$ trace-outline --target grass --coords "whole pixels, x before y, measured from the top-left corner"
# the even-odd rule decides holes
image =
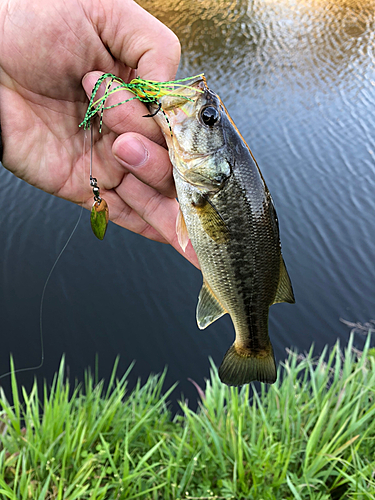
[[[312,351],[304,357],[291,353],[280,371],[277,383],[267,389],[264,385],[259,392],[246,386],[239,390],[221,385],[214,365],[204,391],[200,391],[201,402],[198,411],[194,412],[181,402],[182,414],[171,418],[167,402],[171,389],[162,394],[164,374],[150,377],[143,387],[139,385],[127,395],[127,375],[116,381],[114,369],[108,390],[104,390],[104,383],[95,384],[92,376],[87,373],[84,386],[72,388],[65,378],[63,360],[52,386],[39,395],[36,382],[29,394],[17,388],[16,377],[12,375],[13,407],[1,394],[0,475],[0,498],[16,500],[44,500],[185,499],[374,499],[375,493],[375,359],[367,341],[363,354],[359,356],[352,350],[352,337],[343,354],[337,344],[329,354],[326,350],[318,359],[313,360]]]

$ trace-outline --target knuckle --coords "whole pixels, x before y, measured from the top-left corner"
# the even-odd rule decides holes
[[[111,218],[112,222],[121,226],[125,228],[129,228],[129,221],[132,210],[129,206],[129,205],[125,204],[121,211],[115,216]]]
[[[168,44],[171,51],[175,53],[179,60],[181,53],[181,45],[179,40],[177,36],[173,31],[169,30],[169,40]]]
[[[179,40],[177,36],[173,31],[168,28],[166,28],[163,33],[159,38],[159,46],[163,47],[164,55],[168,57],[173,63],[178,63],[180,59],[181,53],[181,45]]]
[[[157,171],[157,178],[153,179],[151,185],[160,193],[168,197],[173,198],[175,197],[175,193],[173,179],[171,175],[171,169],[161,169]]]
[[[162,202],[164,197],[158,192],[155,192],[148,200],[144,207],[143,213],[142,217],[146,220],[151,220],[159,208]]]

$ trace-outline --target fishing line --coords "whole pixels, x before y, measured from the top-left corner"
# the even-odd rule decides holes
[[[66,249],[74,234],[79,224],[82,217],[83,209],[83,205],[81,205],[81,209],[77,220],[74,227],[71,232],[66,242],[57,257],[46,279],[42,292],[40,305],[39,318],[40,341],[41,345],[41,360],[38,365],[24,368],[17,369],[12,372],[12,370],[0,376],[0,380],[1,379],[12,374],[17,374],[21,372],[29,371],[38,369],[42,367],[44,363],[44,350],[43,327],[43,308],[46,290],[51,277],[61,257]]]
[[[77,229],[82,217],[83,211],[83,202],[81,202],[81,208],[76,222],[66,241],[54,262],[45,281],[42,291],[39,312],[39,324],[41,352],[41,359],[39,364],[34,366],[16,369],[16,370],[6,372],[5,374],[0,375],[0,380],[13,374],[40,369],[43,366],[45,357],[43,330],[43,309],[46,290],[52,275],[59,261],[70,242]],[[91,174],[93,141],[92,135],[92,131],[91,129],[90,166],[90,172]],[[87,131],[84,131],[83,154],[83,159],[85,156],[85,151]]]

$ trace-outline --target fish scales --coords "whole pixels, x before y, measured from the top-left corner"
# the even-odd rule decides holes
[[[225,187],[212,197],[212,202],[223,218],[231,236],[230,240],[226,246],[213,242],[206,232],[202,231],[198,215],[193,212],[187,223],[189,234],[194,248],[199,248],[198,255],[203,274],[216,296],[221,298],[221,303],[230,315],[242,343],[247,344],[253,349],[262,349],[267,341],[268,335],[268,309],[274,298],[273,291],[277,285],[280,262],[278,251],[278,241],[273,230],[264,231],[264,225],[267,200],[251,195],[255,181],[253,172],[243,169],[240,161],[233,169],[233,174]],[[193,197],[175,172],[175,179],[183,214],[187,211]],[[244,150],[245,160],[252,161],[250,154]],[[270,283],[274,282],[274,286],[265,288],[264,283],[268,281]],[[245,192],[247,185],[250,196],[240,196]],[[272,253],[266,250],[272,246]],[[260,330],[263,335],[256,335]],[[254,194],[261,191],[257,189]]]
[[[204,328],[226,313],[230,314],[236,333],[236,339],[225,355],[219,371],[220,379],[228,385],[241,385],[255,380],[272,383],[276,380],[276,368],[272,346],[268,333],[268,320],[269,308],[273,303],[283,301],[294,302],[294,296],[282,256],[277,218],[271,197],[260,171],[247,145],[238,131],[218,96],[208,89],[205,81],[199,80],[192,85],[197,91],[187,90],[188,96],[191,100],[174,102],[170,96],[161,99],[162,107],[168,118],[168,124],[161,112],[155,117],[166,137],[181,211],[177,224],[179,239],[184,247],[189,237],[197,254],[204,280],[197,307],[198,327]]]

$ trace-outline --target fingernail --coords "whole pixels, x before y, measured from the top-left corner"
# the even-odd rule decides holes
[[[141,141],[133,136],[128,138],[124,138],[117,143],[116,151],[115,155],[119,161],[125,163],[129,166],[136,167],[141,165],[147,160],[148,156],[148,152]]]

